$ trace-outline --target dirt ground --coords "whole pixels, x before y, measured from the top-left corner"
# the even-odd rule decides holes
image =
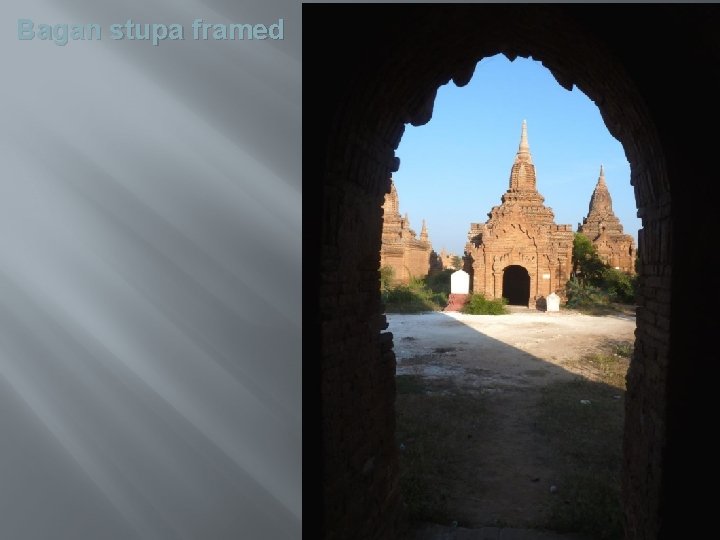
[[[478,456],[477,471],[467,471],[470,481],[456,488],[456,499],[452,503],[465,526],[534,526],[540,521],[557,489],[556,470],[557,456],[539,439],[530,419],[542,387],[550,383],[589,375],[578,370],[577,359],[592,352],[605,352],[620,344],[630,345],[634,342],[635,319],[631,312],[599,317],[567,311],[547,313],[517,307],[510,315],[499,316],[452,313],[430,313],[418,315],[388,314],[389,330],[393,333],[398,375],[420,375],[427,379],[446,382],[468,391],[485,395],[488,421],[480,438],[472,441],[472,454]]]

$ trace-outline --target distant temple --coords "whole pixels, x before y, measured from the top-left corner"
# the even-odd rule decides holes
[[[605,180],[603,167],[601,165],[599,178],[590,200],[588,216],[583,219],[583,223],[578,225],[578,232],[583,233],[594,245],[600,258],[607,264],[614,268],[630,273],[635,273],[635,261],[636,249],[633,237],[623,233],[623,228],[619,220],[615,215],[612,208],[612,201]]]
[[[562,296],[572,268],[572,253],[574,232],[571,225],[555,225],[552,209],[544,205],[544,197],[537,191],[535,170],[529,148],[526,122],[523,121],[519,148],[511,169],[508,190],[501,197],[502,204],[491,209],[487,223],[471,223],[465,253],[465,269],[471,276],[471,290],[476,293],[482,293],[489,298],[506,297],[511,304],[535,307],[537,301],[545,298],[552,292]]]
[[[439,264],[441,269],[455,269],[455,262],[456,258],[460,260],[460,269],[462,266],[462,262],[461,258],[455,254],[447,251],[443,248],[440,252],[439,257]]]
[[[401,218],[399,210],[399,198],[394,182],[391,181],[391,192],[386,195],[383,207],[383,220],[381,254],[381,267],[391,267],[394,271],[394,282],[399,283],[407,283],[413,278],[422,278],[426,276],[433,270],[440,269],[440,262],[430,242],[426,225],[424,219],[419,239],[410,225],[408,214]]]

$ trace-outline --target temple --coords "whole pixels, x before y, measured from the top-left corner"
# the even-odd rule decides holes
[[[412,278],[422,278],[428,275],[430,271],[441,268],[438,256],[433,250],[428,235],[427,227],[423,219],[419,238],[411,227],[408,215],[401,217],[399,210],[399,198],[394,182],[391,182],[391,190],[385,197],[383,208],[382,242],[380,256],[380,267],[392,267],[395,283],[409,283]]]
[[[523,121],[519,147],[510,173],[509,188],[501,197],[501,205],[493,207],[485,224],[471,223],[465,250],[465,269],[471,276],[471,292],[484,294],[488,298],[507,298],[510,304],[534,307],[553,292],[564,298],[564,289],[572,268],[572,252],[574,232],[571,225],[555,225],[552,209],[544,205],[544,198],[537,190],[536,172],[530,151],[527,134],[527,123]]]
[[[449,252],[444,248],[442,248],[438,256],[439,261],[439,265],[442,270],[449,269],[458,269],[462,267],[462,257],[459,256],[451,252]],[[459,262],[456,264],[456,260]]]
[[[601,164],[599,178],[590,200],[588,216],[583,219],[583,223],[578,225],[578,231],[590,239],[595,247],[600,258],[607,264],[616,269],[635,274],[635,265],[636,249],[633,237],[623,233],[623,228],[619,220],[615,215],[612,208],[612,200],[605,179],[604,171]]]

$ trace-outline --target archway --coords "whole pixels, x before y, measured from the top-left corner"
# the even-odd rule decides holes
[[[430,121],[436,88],[452,80],[459,85],[467,84],[477,60],[501,52],[510,58],[533,56],[544,64],[565,89],[575,84],[599,106],[609,131],[623,144],[631,169],[638,210],[644,224],[639,240],[640,291],[635,353],[628,377],[623,483],[626,530],[631,538],[658,538],[662,529],[691,515],[668,511],[682,501],[682,489],[668,489],[669,481],[684,485],[682,451],[701,436],[682,421],[701,409],[687,388],[700,380],[687,353],[703,342],[670,322],[670,308],[687,308],[687,317],[702,333],[710,320],[691,308],[691,295],[683,280],[696,272],[711,279],[708,269],[692,261],[694,220],[679,220],[683,213],[700,216],[702,226],[710,226],[709,213],[697,213],[696,204],[708,209],[712,198],[684,188],[683,178],[709,178],[711,166],[693,157],[712,151],[711,141],[681,139],[677,135],[699,132],[703,113],[718,87],[711,77],[684,65],[664,63],[682,52],[712,62],[712,49],[702,50],[694,40],[663,42],[645,23],[645,14],[624,11],[611,34],[603,23],[607,10],[557,6],[477,6],[409,7],[397,12],[345,11],[342,15],[356,26],[333,34],[334,47],[341,50],[345,62],[334,64],[331,78],[324,63],[306,79],[325,81],[312,90],[318,107],[306,111],[320,135],[306,138],[319,144],[318,154],[304,161],[309,177],[319,177],[321,213],[308,213],[310,246],[303,259],[317,265],[308,275],[319,283],[318,305],[305,304],[316,324],[322,345],[317,377],[322,395],[322,489],[325,538],[394,538],[400,501],[397,485],[398,450],[394,445],[394,353],[380,301],[379,262],[382,199],[400,162],[394,154],[407,122],[417,126]],[[680,79],[701,80],[704,84],[681,90],[690,110],[673,112],[659,96],[669,69]],[[659,13],[661,23],[692,35],[671,11]],[[688,20],[702,23],[709,18],[687,11]],[[321,49],[309,49],[308,57],[326,58]],[[382,39],[366,40],[369,27]],[[712,44],[711,24],[702,31]]]
[[[502,296],[508,300],[508,304],[513,305],[519,305],[528,306],[530,294],[530,276],[528,272],[524,267],[517,265],[510,265],[504,269],[503,273],[502,290]]]

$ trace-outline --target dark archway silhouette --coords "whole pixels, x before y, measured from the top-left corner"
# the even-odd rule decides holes
[[[304,214],[303,275],[319,292],[304,296],[304,330],[316,333],[320,347],[309,355],[320,360],[304,365],[304,395],[320,394],[320,409],[303,411],[306,418],[319,418],[321,450],[316,454],[308,437],[308,456],[319,455],[323,538],[349,539],[399,539],[402,507],[398,484],[398,449],[394,441],[395,359],[380,296],[379,267],[383,199],[402,157],[395,154],[406,124],[421,125],[431,120],[437,88],[452,81],[460,87],[468,83],[479,60],[496,54],[540,60],[566,90],[576,86],[597,104],[609,132],[621,142],[631,167],[631,180],[643,226],[638,237],[638,307],[635,351],[628,374],[622,484],[626,537],[643,540],[701,536],[705,522],[696,516],[712,514],[711,498],[689,497],[715,468],[712,445],[706,444],[711,421],[696,421],[716,408],[717,365],[704,349],[716,341],[717,288],[708,291],[704,302],[698,302],[696,282],[716,282],[715,266],[704,231],[715,231],[716,197],[716,138],[704,136],[708,125],[718,125],[720,85],[714,75],[720,59],[716,36],[720,13],[716,5],[480,5],[404,5],[395,10],[384,6],[334,6],[303,4],[303,34],[319,38],[303,44],[303,80],[311,83],[304,95],[303,163],[308,192],[302,199],[321,207]],[[339,60],[329,61],[328,45]]]
[[[517,265],[510,265],[504,269],[503,273],[502,290],[502,296],[507,299],[509,305],[519,305],[528,306],[530,294],[530,277],[528,272],[524,267]]]

